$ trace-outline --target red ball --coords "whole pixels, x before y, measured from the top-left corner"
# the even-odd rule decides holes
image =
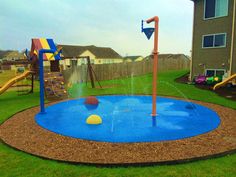
[[[94,105],[98,105],[99,102],[97,98],[93,96],[90,96],[86,98],[85,103],[86,104]]]

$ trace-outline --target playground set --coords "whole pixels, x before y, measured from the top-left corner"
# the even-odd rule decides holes
[[[56,134],[62,135],[66,137],[78,139],[87,143],[97,142],[96,147],[100,143],[109,143],[120,146],[120,144],[129,145],[140,143],[139,145],[146,143],[156,143],[177,140],[179,141],[208,133],[219,127],[221,120],[218,114],[214,111],[207,107],[188,100],[180,100],[173,98],[161,97],[157,96],[158,42],[159,17],[154,17],[142,22],[141,29],[149,40],[154,32],[153,71],[152,96],[134,95],[116,95],[92,96],[85,98],[81,98],[73,100],[67,100],[45,107],[45,92],[47,97],[54,97],[63,99],[67,98],[67,93],[61,72],[49,73],[44,72],[43,62],[46,60],[53,60],[58,61],[63,58],[60,57],[61,48],[57,49],[52,39],[33,39],[30,55],[32,63],[32,69],[23,73],[23,74],[6,84],[5,89],[1,88],[4,91],[14,83],[30,74],[38,73],[40,82],[40,111],[33,117],[37,125]],[[88,163],[97,163],[86,159],[77,158],[80,160],[72,160],[72,161]],[[155,23],[154,28],[143,28],[144,22],[149,23]],[[105,161],[99,163],[109,164],[113,164],[117,161]],[[84,153],[91,153],[86,150],[79,149]],[[217,88],[225,84],[224,82],[215,87]],[[62,157],[58,160],[65,160]],[[128,159],[123,162],[127,163]],[[141,163],[141,160],[136,163]],[[40,155],[40,153],[35,154]]]
[[[51,101],[62,100],[68,98],[68,94],[66,88],[66,83],[63,76],[61,69],[59,65],[59,60],[64,59],[60,55],[62,48],[59,46],[57,50],[55,43],[52,39],[46,39],[42,38],[38,39],[32,39],[31,50],[28,55],[27,49],[25,53],[27,59],[21,59],[17,61],[6,61],[0,64],[3,66],[14,65],[30,65],[30,69],[25,71],[23,67],[16,68],[23,73],[12,78],[7,82],[0,88],[0,95],[2,94],[10,88],[15,86],[15,83],[17,88],[29,86],[32,88],[24,93],[26,94],[33,93],[34,87],[34,78],[39,78],[41,84],[44,88],[45,97]],[[78,57],[87,59],[87,75],[86,84],[89,76],[92,88],[95,88],[95,81],[97,81],[101,89],[102,87],[97,79],[96,75],[91,65],[89,56]],[[50,61],[51,64],[50,71],[42,71],[43,75],[40,71],[43,67],[43,63],[40,62],[40,60],[45,61]],[[51,54],[47,53],[43,53],[42,57],[39,61],[39,52],[41,49],[50,51],[55,53]],[[31,85],[19,85],[20,81],[27,80],[31,80]],[[72,59],[72,62],[74,57],[66,57]],[[23,90],[18,89],[21,93]]]
[[[30,69],[25,71],[21,74],[11,79],[0,88],[0,94],[2,94],[10,88],[15,84],[31,75],[31,90],[26,93],[31,93],[33,92],[34,82],[34,78],[38,76],[39,72],[39,60],[37,52],[38,51],[43,48],[46,49],[56,49],[56,47],[52,39],[32,39],[31,51],[28,57],[27,51],[26,54],[27,60],[22,60],[10,62],[3,62],[2,65],[12,65],[16,64],[25,63],[30,64]],[[67,95],[64,84],[64,80],[61,73],[49,72],[51,73],[47,73],[45,81],[45,88],[46,96],[49,100],[54,99],[52,100],[65,99]],[[46,54],[42,56],[42,60],[48,60],[53,61],[57,59],[59,57],[56,55],[50,55]]]

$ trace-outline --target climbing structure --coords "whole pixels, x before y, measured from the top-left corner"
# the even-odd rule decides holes
[[[48,100],[53,100],[64,99],[68,98],[67,92],[65,88],[65,84],[64,78],[62,74],[63,73],[57,72],[50,72],[48,73],[44,73],[44,79],[45,95]]]
[[[45,95],[48,100],[59,100],[67,98],[67,93],[65,89],[64,80],[63,76],[61,72],[46,72],[43,74],[44,78],[44,87]],[[42,38],[38,39],[32,39],[32,42],[30,56],[31,59],[36,61],[38,62],[34,62],[35,66],[31,69],[35,71],[35,73],[39,73],[39,68],[38,61],[40,57],[39,56],[39,52],[41,49],[45,50],[49,50],[56,51],[53,53],[43,53],[42,58],[43,61],[58,61],[58,63],[60,59],[60,55],[58,49],[57,49],[55,44],[52,39],[45,39]]]

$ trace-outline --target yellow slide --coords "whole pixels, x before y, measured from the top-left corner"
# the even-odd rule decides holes
[[[28,75],[34,73],[31,71],[25,71],[24,73],[11,79],[0,88],[0,95],[6,91],[6,90],[17,82],[23,79],[28,76]]]
[[[221,82],[216,84],[213,88],[213,90],[214,90],[225,85],[229,82],[235,79],[236,79],[236,74],[233,74],[233,75],[227,78]]]

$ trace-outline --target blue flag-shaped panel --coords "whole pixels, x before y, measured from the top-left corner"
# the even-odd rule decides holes
[[[155,29],[153,28],[144,28],[143,31],[148,39],[148,41],[151,37]]]
[[[28,54],[28,50],[27,47],[24,53],[24,56],[28,59],[29,59]]]

